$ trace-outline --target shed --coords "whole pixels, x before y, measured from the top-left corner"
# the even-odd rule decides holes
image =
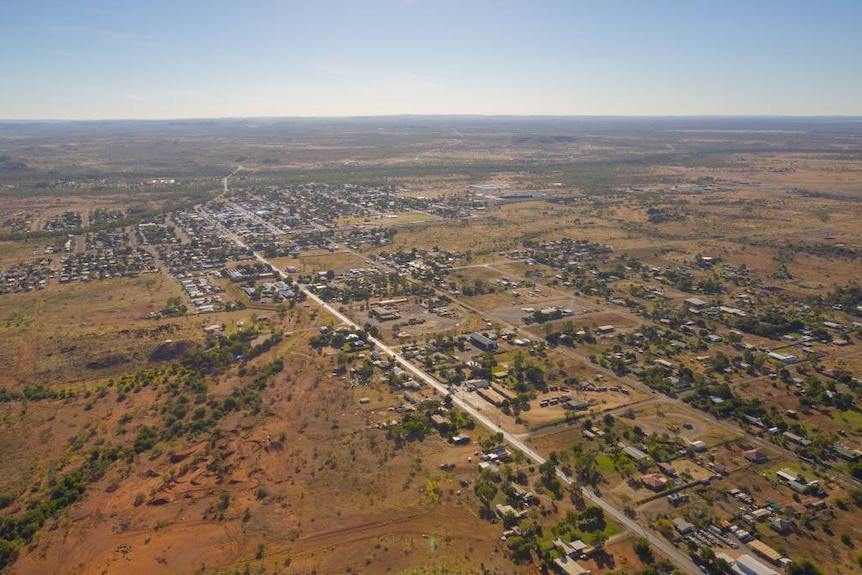
[[[774,563],[778,562],[782,556],[782,554],[759,540],[754,539],[747,544],[751,549],[763,557]]]
[[[778,573],[773,569],[747,554],[743,554],[738,557],[734,566],[735,571],[742,575],[778,575]]]
[[[754,449],[746,450],[743,454],[746,460],[755,463],[762,463],[768,460],[767,455],[758,449]]]
[[[636,461],[640,461],[645,459],[649,457],[646,453],[632,446],[628,445],[624,443],[620,443],[619,446],[625,454]]]
[[[793,481],[800,481],[800,476],[791,470],[783,469],[778,471],[776,475],[781,479],[788,482]]]
[[[692,524],[688,522],[684,519],[680,517],[675,517],[672,522],[674,527],[680,534],[684,535],[692,532],[694,528]]]
[[[476,332],[470,335],[470,342],[475,346],[484,351],[491,352],[497,351],[497,343],[488,337],[480,333]]]

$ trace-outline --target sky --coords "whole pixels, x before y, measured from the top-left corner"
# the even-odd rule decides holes
[[[862,0],[74,0],[1,0],[0,15],[0,119],[140,119],[428,114],[548,115],[862,115]]]

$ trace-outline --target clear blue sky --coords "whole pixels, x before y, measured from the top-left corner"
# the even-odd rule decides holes
[[[183,118],[257,116],[329,116],[399,114],[699,115],[719,114],[862,115],[862,0],[169,0],[1,0],[0,11],[0,119]]]

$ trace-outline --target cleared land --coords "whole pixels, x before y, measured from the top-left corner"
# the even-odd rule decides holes
[[[733,522],[790,559],[810,558],[827,573],[858,572],[862,466],[852,452],[862,448],[859,259],[862,179],[856,125],[838,120],[733,120],[665,120],[384,118],[374,121],[237,120],[197,123],[0,125],[0,389],[0,512],[6,521],[0,554],[16,573],[236,572],[323,573],[535,573],[558,557],[554,537],[578,537],[607,546],[581,563],[595,573],[638,571],[662,559],[634,553],[634,537],[609,520],[592,521],[580,495],[516,453],[493,474],[476,468],[496,439],[446,411],[443,399],[392,368],[361,340],[299,295],[305,285],[406,355],[500,425],[553,459],[560,470],[713,569],[704,541],[732,555],[755,552],[725,529],[711,542],[707,526]],[[258,264],[236,239],[291,273],[288,284],[264,268],[232,282],[222,270]],[[496,504],[518,503],[515,485],[536,497],[519,520],[496,511]],[[670,524],[685,517],[698,532],[686,542]],[[452,425],[472,437],[465,447],[447,441]],[[783,470],[804,476],[803,491],[776,474]],[[655,473],[666,473],[664,490],[648,486]],[[383,301],[397,317],[371,313]],[[766,462],[749,462],[751,450],[763,452]],[[666,493],[677,489],[688,498],[670,501]],[[151,257],[159,271],[138,271]]]

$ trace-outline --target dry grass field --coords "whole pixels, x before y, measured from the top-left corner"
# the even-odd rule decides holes
[[[729,339],[687,353],[657,346],[638,353],[626,338],[647,326],[680,334],[691,295],[747,306],[750,313],[811,303],[862,278],[859,138],[824,121],[810,120],[801,135],[787,139],[781,119],[739,121],[769,124],[767,131],[722,131],[694,120],[683,138],[678,125],[661,127],[578,119],[383,119],[372,127],[360,121],[228,120],[213,123],[67,126],[61,134],[38,124],[13,133],[0,126],[0,151],[26,167],[0,173],[0,273],[68,240],[68,233],[45,230],[46,221],[67,211],[81,212],[86,227],[95,208],[117,209],[133,216],[121,226],[135,239],[134,225],[175,209],[201,204],[223,192],[221,179],[242,165],[230,186],[235,190],[261,190],[311,182],[392,185],[405,197],[430,199],[427,210],[368,217],[370,226],[397,226],[391,245],[346,251],[302,250],[298,258],[273,258],[276,267],[297,266],[303,275],[368,267],[373,253],[439,248],[466,256],[426,286],[431,293],[452,295],[451,317],[433,315],[413,295],[398,323],[370,321],[363,303],[343,307],[360,326],[368,320],[386,342],[423,344],[436,338],[515,329],[530,345],[501,342],[497,369],[513,370],[519,352],[555,390],[528,393],[531,410],[508,416],[472,393],[458,391],[542,454],[560,453],[560,467],[598,469],[597,492],[657,530],[673,516],[704,522],[738,517],[740,504],[725,492],[734,487],[749,491],[760,504],[803,509],[800,498],[776,480],[775,472],[786,467],[819,479],[828,490],[825,512],[803,511],[784,537],[759,522],[750,530],[791,559],[803,551],[828,574],[856,573],[862,520],[845,466],[825,469],[803,462],[755,427],[749,437],[730,419],[720,421],[671,397],[654,393],[631,372],[617,376],[601,363],[616,345],[643,369],[662,357],[703,376],[712,357],[742,357]],[[45,289],[0,296],[0,517],[18,518],[69,490],[77,495],[59,511],[49,509],[31,536],[16,538],[14,573],[445,573],[541,573],[538,549],[520,563],[500,536],[504,526],[482,517],[474,456],[488,432],[475,429],[471,446],[454,447],[434,433],[398,448],[386,430],[406,401],[378,367],[367,380],[357,375],[368,357],[310,345],[322,324],[334,328],[337,322],[309,302],[286,305],[253,302],[228,280],[213,280],[241,310],[146,319],[177,299],[190,303],[177,278],[163,273],[66,284],[51,279]],[[862,444],[862,418],[856,396],[850,409],[804,406],[803,388],[742,368],[708,376],[772,414],[796,410],[801,427],[858,449]],[[698,481],[714,475],[708,464],[726,464],[730,475],[687,490],[692,500],[676,508],[635,481],[642,473],[620,456],[619,442],[644,444],[664,461],[695,440],[705,441],[709,451],[672,460],[679,473]],[[831,368],[862,378],[853,310],[826,308],[815,321],[838,320],[851,338],[848,346],[816,343],[827,355],[815,360],[806,356],[787,373],[805,380]],[[614,246],[611,254],[593,259],[575,252],[560,257],[583,282],[563,284],[561,268],[512,260],[500,253],[566,237]],[[202,366],[197,353],[207,345],[206,326],[224,326],[225,338],[254,326],[250,343],[276,342],[248,359],[235,339],[219,367]],[[638,573],[646,567],[632,550],[632,535],[624,532],[608,540],[605,559],[583,561],[595,573]],[[528,522],[549,531],[573,507],[567,496],[553,502],[532,469],[527,486],[544,491]],[[539,344],[567,323],[592,335],[600,325],[614,325],[615,334],[564,348]],[[720,278],[725,265],[745,270],[750,281],[724,281],[717,294],[698,293],[697,282]],[[457,196],[482,201],[482,208],[456,217],[429,214]],[[690,341],[714,331],[726,337],[735,318],[701,316]],[[469,345],[444,357],[443,369],[483,360],[481,350]],[[574,316],[535,324],[523,308],[573,309]],[[774,448],[768,463],[755,467],[741,457],[758,440]],[[367,218],[349,216],[315,232],[328,241]],[[540,401],[565,393],[590,405],[576,414]],[[743,339],[756,349],[794,349],[786,342],[746,333]],[[694,286],[686,289],[664,277],[678,269],[690,271]],[[631,393],[582,390],[571,382],[621,386]],[[634,259],[642,266],[616,281],[607,277]],[[716,267],[698,268],[697,255],[721,258]],[[496,282],[504,277],[531,285],[504,289]],[[643,286],[662,291],[661,298],[643,298]],[[602,433],[587,440],[586,428]]]
[[[46,385],[51,387],[102,379],[120,374],[146,364],[152,351],[166,339],[199,339],[203,321],[186,317],[156,322],[144,318],[147,314],[162,307],[167,298],[179,290],[163,276],[154,274],[133,279],[113,280],[107,284],[98,282],[65,286],[51,286],[47,290],[11,295],[0,299],[0,331],[4,340],[0,355],[0,381],[15,388],[24,385]]]
[[[465,453],[432,438],[420,446],[394,449],[383,431],[369,424],[376,416],[360,408],[359,396],[368,392],[326,375],[333,358],[308,356],[306,339],[295,335],[269,354],[287,359],[292,370],[279,376],[262,395],[264,411],[254,416],[228,417],[212,438],[174,444],[115,466],[90,488],[91,496],[37,541],[16,565],[16,572],[123,573],[133,570],[154,573],[190,572],[202,566],[243,569],[245,564],[290,573],[328,572],[350,566],[362,572],[385,572],[418,564],[473,571],[480,562],[492,567],[497,528],[475,516],[478,505],[469,489],[456,496],[458,474],[473,475],[466,463],[451,471],[440,471],[439,464],[453,459],[465,462]],[[22,447],[47,449],[38,458],[59,471],[81,458],[63,453],[72,436],[82,441],[80,453],[107,441],[121,444],[133,439],[136,425],[157,422],[161,391],[145,389],[120,401],[112,389],[102,397],[39,403],[25,412],[8,404],[3,415],[7,432],[17,430],[18,445],[4,441],[4,460],[25,464],[4,478],[7,488],[34,481],[47,470],[28,469]],[[244,378],[230,374],[211,391],[217,397],[241,385]]]

